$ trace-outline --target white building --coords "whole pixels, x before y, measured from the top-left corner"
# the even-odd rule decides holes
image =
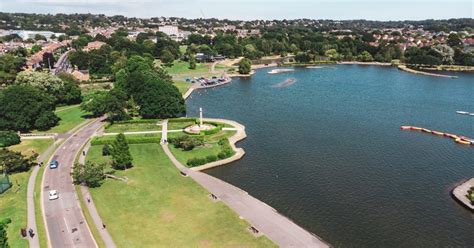
[[[0,36],[4,36],[8,35],[15,34],[22,38],[24,40],[30,39],[34,39],[37,34],[47,37],[45,38],[49,41],[54,34],[57,37],[61,36],[59,35],[64,35],[64,33],[56,33],[49,31],[39,31],[19,30],[5,30],[0,33]]]
[[[159,27],[159,31],[164,33],[170,37],[172,39],[178,42],[179,42],[186,39],[189,36],[190,32],[186,31],[181,31],[177,26],[171,25],[165,25],[167,26],[163,26]]]

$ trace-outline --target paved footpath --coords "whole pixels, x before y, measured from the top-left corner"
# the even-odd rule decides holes
[[[29,178],[27,192],[27,229],[32,229],[35,234],[33,237],[28,236],[29,246],[31,248],[39,248],[40,246],[38,235],[36,219],[34,198],[36,193],[35,190],[35,186],[36,178],[38,174],[40,168],[38,166],[34,166],[31,174]],[[52,143],[43,153],[39,155],[37,161],[46,164],[50,154],[54,151],[55,143]],[[52,138],[51,136],[48,138]]]
[[[162,147],[164,151],[177,168],[188,175],[210,192],[216,196],[248,222],[254,227],[274,242],[281,247],[331,247],[318,237],[297,225],[289,219],[279,213],[274,209],[268,205],[251,196],[246,192],[228,183],[204,173],[192,170],[184,166],[173,156],[166,143],[162,142]],[[166,139],[167,122],[163,122],[163,139]]]
[[[90,194],[87,186],[81,186],[81,193],[83,198],[86,202],[86,206],[93,220],[95,227],[98,231],[107,248],[115,248],[116,246],[111,236],[106,228],[103,228],[103,224],[105,224],[102,220],[99,214],[92,198]],[[84,148],[79,158],[79,163],[85,164],[85,155],[91,146],[89,141]],[[89,223],[90,226],[93,223]]]

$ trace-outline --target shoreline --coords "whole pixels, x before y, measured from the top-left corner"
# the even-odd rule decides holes
[[[472,212],[474,212],[474,205],[472,205],[466,196],[467,192],[469,188],[474,186],[474,178],[471,178],[457,185],[451,192],[452,197],[459,203],[464,207],[468,209]]]
[[[391,63],[381,62],[370,62],[352,61],[341,61],[336,63],[336,64],[351,65],[369,65],[386,66],[392,66],[392,64]]]
[[[237,132],[232,136],[228,138],[231,147],[235,153],[234,155],[228,158],[224,159],[198,166],[189,168],[194,171],[202,171],[220,166],[228,164],[241,159],[245,154],[244,149],[236,147],[236,143],[246,138],[247,136],[245,130],[245,126],[235,121],[213,118],[203,118],[203,121],[224,123],[233,126]]]
[[[240,219],[244,220],[259,233],[267,237],[280,247],[314,247],[329,248],[331,246],[318,236],[300,226],[287,217],[281,214],[274,208],[262,201],[252,196],[247,192],[235,186],[220,179],[200,171],[194,170],[183,165],[176,159],[169,149],[167,143],[160,143],[165,153],[181,173],[192,178],[197,183],[207,190],[215,200],[221,201],[228,207],[238,214]],[[216,120],[221,122],[237,124],[244,128],[244,126],[234,121],[222,119],[215,119],[209,118],[206,120]],[[236,142],[246,137],[240,137],[246,133],[242,130],[244,132],[233,136],[228,140],[235,137],[235,141],[230,143]],[[235,148],[241,150],[243,153],[243,148]]]
[[[411,73],[422,75],[430,76],[435,77],[450,78],[454,79],[459,77],[456,76],[447,75],[432,73],[426,72],[413,69],[409,68],[405,65],[398,65],[397,67],[399,70]]]

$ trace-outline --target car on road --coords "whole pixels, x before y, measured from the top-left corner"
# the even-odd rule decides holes
[[[54,169],[58,168],[59,163],[58,162],[57,160],[52,160],[49,165],[50,169]]]
[[[49,200],[54,200],[59,198],[59,194],[58,194],[57,190],[53,190],[49,191]]]

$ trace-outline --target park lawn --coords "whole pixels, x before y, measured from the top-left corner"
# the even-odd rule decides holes
[[[191,125],[196,124],[194,121],[188,121],[184,122],[168,122],[168,130],[178,130],[183,129]]]
[[[127,123],[123,124],[113,124],[107,127],[103,130],[107,133],[118,133],[128,132],[149,131],[159,131],[162,129],[161,125],[157,125],[156,123]]]
[[[60,119],[59,125],[55,126],[47,132],[60,133],[64,133],[69,131],[87,119],[84,117],[88,114],[82,110],[81,111],[80,105],[73,105],[75,106],[70,106],[58,109],[55,112]]]
[[[31,171],[26,172],[15,173],[9,176],[13,186],[4,193],[0,195],[0,219],[9,218],[13,221],[8,226],[7,232],[8,240],[10,247],[14,248],[18,247],[19,248],[28,247],[28,243],[27,239],[23,239],[20,234],[20,228],[27,228],[27,207],[26,198],[28,181]],[[41,153],[45,151],[49,145],[53,143],[53,139],[38,139],[36,140],[23,140],[20,144],[7,148],[15,151],[19,151],[26,155],[31,155],[34,150],[37,153]],[[42,222],[37,224],[41,226]]]
[[[208,73],[210,69],[210,64],[206,63],[196,63],[196,68],[194,69],[189,69],[189,62],[185,61],[176,60],[171,67],[163,66],[164,70],[168,72],[168,73],[172,75],[179,74],[187,74],[192,73],[190,74],[199,73]]]
[[[168,147],[177,160],[182,164],[186,166],[189,159],[196,158],[204,158],[210,155],[214,155],[216,156],[222,151],[222,147],[218,143],[220,139],[224,138],[228,138],[234,135],[236,131],[222,131],[215,134],[203,136],[205,145],[197,147],[190,151],[185,151],[179,148],[175,148],[172,144],[168,143]],[[183,132],[176,132],[174,133],[168,133],[168,139],[171,138],[183,135],[187,135]]]
[[[179,92],[183,95],[186,93],[191,86],[191,83],[183,81],[174,81],[174,85],[178,88]]]
[[[126,171],[117,171],[116,176],[126,176],[130,180],[126,183],[114,180],[107,180],[101,187],[90,189],[92,196],[102,218],[118,247],[261,247],[276,247],[273,243],[264,236],[257,238],[250,234],[246,229],[249,225],[230,209],[220,202],[213,202],[209,197],[209,193],[190,178],[181,176],[176,168],[164,153],[159,144],[138,144],[129,146],[134,160],[134,167]],[[102,161],[101,146],[92,146],[87,156],[88,161]]]

